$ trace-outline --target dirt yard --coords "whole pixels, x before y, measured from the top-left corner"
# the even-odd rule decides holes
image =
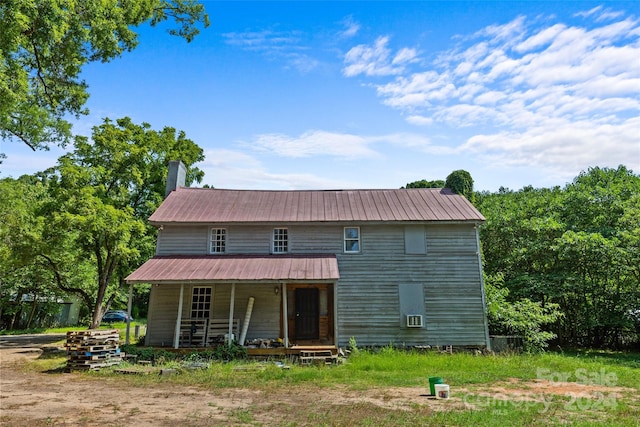
[[[330,389],[299,385],[294,388],[263,391],[244,389],[211,389],[170,384],[159,384],[150,389],[131,386],[115,378],[97,379],[78,373],[59,373],[33,372],[22,369],[25,360],[39,358],[43,347],[63,338],[54,336],[42,337],[20,338],[0,337],[0,426],[179,426],[244,425],[316,425],[321,423],[323,413],[331,412],[347,423],[353,411],[417,411],[427,416],[431,411],[458,410],[483,405],[482,398],[472,400],[456,397],[454,391],[450,400],[437,400],[427,395],[428,388],[390,388],[356,391],[340,386]],[[545,394],[592,393],[593,387],[573,383],[549,384],[542,381],[520,384],[516,380],[486,391],[513,399],[537,399]]]

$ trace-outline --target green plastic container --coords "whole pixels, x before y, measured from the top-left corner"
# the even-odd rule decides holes
[[[443,379],[440,377],[429,377],[429,381],[430,393],[432,396],[435,396],[435,384],[441,384],[443,383]]]

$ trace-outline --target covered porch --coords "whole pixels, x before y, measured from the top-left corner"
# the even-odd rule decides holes
[[[128,283],[152,283],[145,345],[178,349],[210,347],[234,342],[247,347],[249,355],[300,355],[304,351],[322,352],[335,348],[337,334],[336,325],[336,290],[339,273],[335,255],[269,255],[265,256],[243,255],[221,256],[160,256],[152,258],[127,278]]]

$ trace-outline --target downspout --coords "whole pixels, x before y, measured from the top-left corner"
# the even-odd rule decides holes
[[[333,306],[334,328],[334,345],[337,347],[339,344],[338,329],[338,296],[337,298],[338,290],[338,283],[336,282],[334,283],[333,296]]]
[[[184,287],[184,283],[181,283],[179,301],[176,325],[174,333],[174,348],[177,349],[179,348],[179,339],[181,324],[183,305]]]
[[[488,324],[486,300],[484,286],[484,278],[482,264],[482,260],[480,244],[479,233],[479,227],[477,223],[474,227],[476,236],[478,262],[479,270],[481,291],[483,311],[483,319],[485,331],[485,338],[486,346],[487,350],[491,351],[491,347]]]

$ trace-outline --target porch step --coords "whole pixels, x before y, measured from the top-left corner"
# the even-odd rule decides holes
[[[307,364],[320,363],[331,364],[336,363],[337,359],[337,354],[333,354],[332,350],[301,350],[299,354],[299,360],[301,364]]]

